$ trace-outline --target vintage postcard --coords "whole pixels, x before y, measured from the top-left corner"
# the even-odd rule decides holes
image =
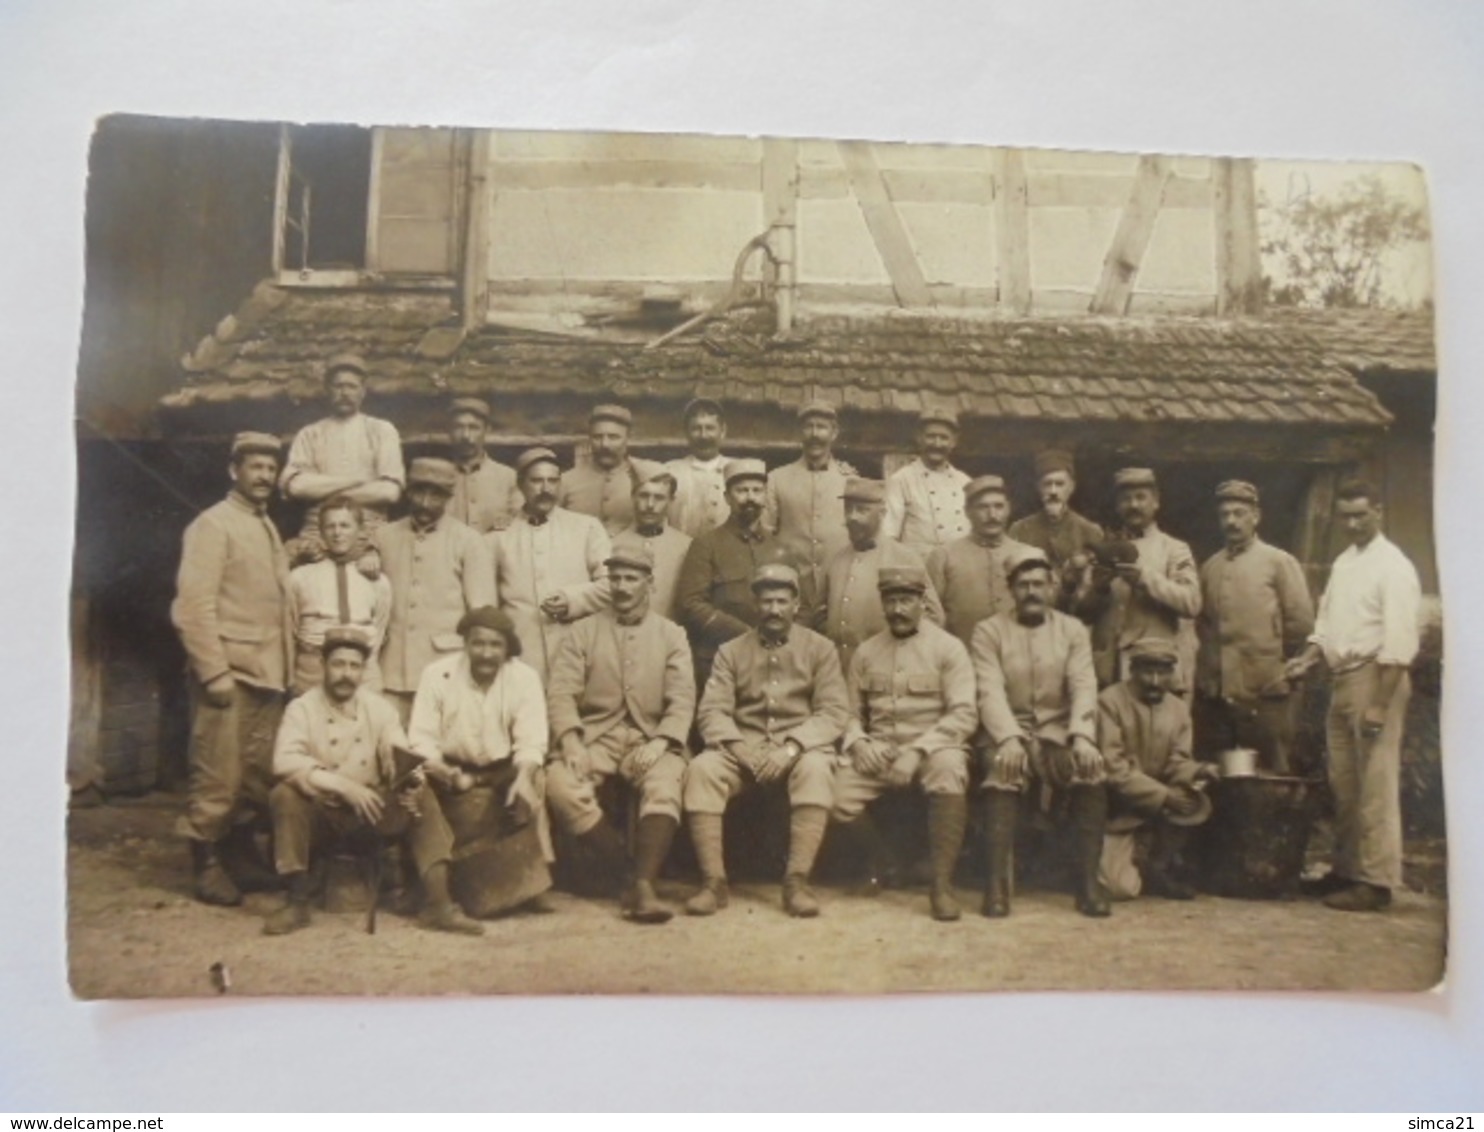
[[[1421,991],[1444,978],[1448,894],[1439,721],[1442,636],[1432,508],[1436,366],[1428,196],[1417,167],[829,140],[113,118],[98,123],[88,168],[86,296],[77,399],[78,517],[73,587],[68,904],[70,985],[77,996],[863,993],[1059,989]]]

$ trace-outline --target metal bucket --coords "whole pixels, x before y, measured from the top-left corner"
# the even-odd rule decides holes
[[[1257,772],[1258,751],[1248,748],[1233,748],[1221,752],[1219,756],[1221,778],[1234,778],[1253,777]]]
[[[1213,785],[1214,816],[1205,828],[1205,887],[1217,895],[1251,899],[1285,898],[1295,895],[1303,868],[1314,808],[1316,781],[1296,777],[1250,774],[1224,778]]]

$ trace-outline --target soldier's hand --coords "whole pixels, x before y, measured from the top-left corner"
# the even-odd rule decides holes
[[[367,825],[375,825],[380,819],[384,811],[384,802],[380,793],[371,788],[347,779],[342,779],[339,785],[339,795],[358,817]]]
[[[621,770],[625,778],[633,784],[637,784],[669,749],[668,741],[660,736],[647,741],[629,753],[622,766]]]
[[[890,766],[893,753],[889,747],[873,739],[865,738],[851,748],[856,769],[866,776],[875,777],[883,775]]]
[[[490,528],[490,532],[498,532],[506,530],[511,525],[512,517],[508,515],[497,516],[497,517],[491,521]]]
[[[1078,736],[1072,740],[1070,749],[1073,763],[1074,775],[1078,781],[1094,780],[1103,769],[1103,759],[1096,747],[1086,737]]]
[[[576,731],[570,731],[561,739],[561,754],[562,760],[571,774],[580,781],[590,778],[592,773],[592,762],[590,753]]]
[[[793,763],[793,754],[785,743],[767,748],[755,769],[755,774],[760,784],[768,784],[779,780],[787,774]]]
[[[1120,562],[1115,566],[1116,576],[1134,588],[1142,585],[1143,575],[1143,568],[1139,562]]]
[[[1200,808],[1200,801],[1198,795],[1188,787],[1177,786],[1170,789],[1165,799],[1165,808],[1177,816],[1189,816],[1197,813]]]
[[[366,551],[357,561],[357,569],[363,576],[372,581],[376,581],[382,574],[382,562],[380,554],[374,547]]]
[[[1008,740],[999,747],[995,753],[993,764],[994,779],[1005,786],[1018,786],[1025,780],[1029,764],[1029,753],[1023,740],[1017,737]]]
[[[506,805],[512,807],[518,804],[523,805],[529,814],[535,815],[541,807],[541,800],[535,784],[535,770],[528,765],[522,765],[517,772],[517,776],[507,793]]]
[[[1284,677],[1289,680],[1301,680],[1310,672],[1315,662],[1307,656],[1302,654],[1289,660],[1284,664],[1283,671]]]
[[[561,594],[553,594],[540,603],[542,611],[553,620],[563,623],[567,621],[570,616],[570,609],[567,597]]]
[[[911,783],[916,774],[921,762],[921,753],[915,750],[907,750],[899,754],[888,766],[883,776],[885,783],[894,788],[905,787]]]
[[[235,687],[235,678],[229,674],[223,674],[205,685],[203,691],[204,698],[210,706],[221,709],[231,706],[233,692]]]

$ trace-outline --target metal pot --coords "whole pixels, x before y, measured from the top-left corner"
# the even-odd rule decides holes
[[[1246,748],[1233,748],[1219,753],[1221,777],[1228,778],[1252,777],[1256,775],[1258,752],[1254,749]]]

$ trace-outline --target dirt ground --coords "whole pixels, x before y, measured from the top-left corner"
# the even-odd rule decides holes
[[[393,995],[579,993],[891,992],[1000,990],[1187,989],[1423,990],[1443,977],[1447,903],[1437,896],[1403,891],[1385,915],[1345,915],[1311,901],[1238,901],[1205,896],[1189,904],[1150,899],[1117,905],[1111,919],[1093,922],[1076,914],[1064,892],[1019,893],[1012,918],[995,922],[977,916],[977,894],[961,891],[966,915],[957,925],[932,922],[922,890],[891,891],[873,900],[821,885],[822,915],[817,921],[792,921],[781,912],[777,885],[734,886],[732,906],[711,920],[678,918],[661,928],[623,923],[614,903],[556,894],[557,914],[490,921],[483,938],[449,937],[423,931],[407,920],[383,913],[375,936],[365,935],[363,914],[315,912],[311,929],[283,939],[262,936],[259,916],[276,906],[277,896],[253,895],[241,909],[208,908],[190,899],[187,854],[170,832],[179,801],[166,794],[74,811],[69,818],[69,965],[73,992],[84,998],[183,997],[217,994],[210,968],[224,963],[235,995]],[[661,895],[681,900],[689,887],[666,882]]]

